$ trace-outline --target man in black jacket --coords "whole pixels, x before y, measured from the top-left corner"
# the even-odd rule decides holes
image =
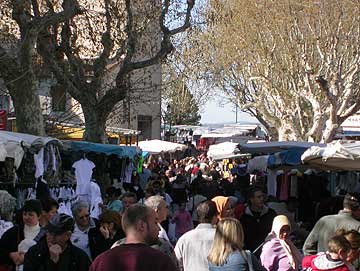
[[[90,264],[91,264],[89,259],[85,252],[71,244],[70,238],[74,228],[74,221],[70,216],[63,214],[58,214],[50,221],[46,228],[48,231],[45,238],[44,238],[34,246],[25,254],[24,265],[24,271],[51,271],[56,270],[67,271],[71,271],[75,270],[80,271],[88,271]]]
[[[249,204],[246,208],[244,213],[241,218],[240,221],[243,227],[244,233],[244,240],[245,248],[253,252],[264,242],[267,236],[271,230],[274,217],[277,215],[273,209],[269,208],[265,205],[265,195],[260,187],[250,187],[249,192]],[[262,249],[258,249],[256,254],[254,255],[259,256]]]

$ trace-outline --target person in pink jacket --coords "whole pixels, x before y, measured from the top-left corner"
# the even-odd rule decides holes
[[[298,270],[301,268],[301,264],[302,256],[300,252],[288,237],[291,229],[290,227],[290,223],[287,217],[283,215],[279,215],[274,218],[271,232],[268,236],[268,241],[265,242],[262,248],[262,252],[260,256],[261,262],[264,268],[269,271],[273,271],[277,270],[282,271],[287,271]]]
[[[193,224],[192,217],[189,211],[185,210],[186,204],[182,202],[179,206],[179,210],[175,211],[172,221],[172,222],[176,224],[175,230],[176,238],[178,239],[185,233],[193,229]]]

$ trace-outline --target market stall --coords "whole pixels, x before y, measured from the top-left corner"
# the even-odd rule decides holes
[[[312,167],[323,170],[331,170],[354,171],[360,171],[360,141],[335,141],[324,146],[314,146],[308,149],[302,154],[301,159],[303,163]]]
[[[157,140],[148,140],[146,141],[140,141],[138,145],[142,150],[147,152],[150,154],[157,154],[169,152],[170,153],[174,153],[177,151],[185,151],[187,147],[186,145],[182,144],[165,141]]]
[[[219,160],[246,156],[249,154],[241,153],[238,147],[239,145],[238,143],[228,142],[222,142],[224,143],[215,144],[210,146],[208,151],[207,154],[208,157],[214,160]]]
[[[29,134],[0,131],[0,140],[2,148],[2,158],[10,157],[14,159],[15,168],[18,169],[18,173],[19,181],[29,183],[33,182],[39,178],[45,179],[48,182],[55,183],[59,181],[58,176],[60,165],[61,167],[61,158],[59,154],[59,149],[63,144],[57,139],[49,137],[34,136]],[[0,161],[5,161],[5,159],[0,159]],[[35,167],[35,172],[33,172],[33,167]]]

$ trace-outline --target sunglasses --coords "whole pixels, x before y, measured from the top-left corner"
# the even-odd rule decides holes
[[[88,214],[78,217],[80,220],[88,219],[90,215]]]

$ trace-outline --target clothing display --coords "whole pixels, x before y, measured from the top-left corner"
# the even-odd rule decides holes
[[[122,179],[123,183],[130,184],[131,184],[131,180],[133,172],[136,169],[132,162],[129,162],[128,166],[127,164],[124,171],[124,176],[123,174]]]
[[[271,169],[272,170],[268,170],[267,181],[267,194],[268,196],[272,196],[276,197],[277,191],[277,170]]]
[[[102,200],[100,188],[98,184],[92,181],[91,182],[91,196],[90,215],[92,217],[98,219],[102,212],[102,210],[99,205],[102,204],[103,204],[103,200]]]
[[[34,161],[36,168],[35,174],[35,178],[38,178],[44,175],[44,148],[41,148],[38,153],[35,153],[34,156]]]
[[[91,161],[86,158],[82,158],[74,163],[72,166],[75,170],[75,176],[77,185],[76,188],[76,195],[81,196],[87,196],[89,202],[91,192],[90,183],[93,171],[94,167],[95,169],[95,164]]]
[[[258,172],[265,172],[267,169],[269,155],[265,155],[263,156],[258,156],[248,161],[247,170],[249,173]]]

